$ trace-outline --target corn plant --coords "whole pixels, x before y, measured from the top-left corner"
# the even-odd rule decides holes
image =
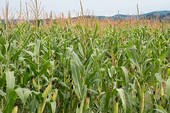
[[[147,26],[117,27],[111,26],[105,27],[101,32],[99,23],[96,23],[96,27],[90,29],[86,26],[66,23],[64,27],[56,22],[50,26],[46,27],[40,23],[39,27],[32,26],[29,22],[26,22],[21,24],[16,24],[13,28],[9,25],[7,30],[5,23],[0,23],[0,112],[5,113],[133,113],[170,113],[170,68],[170,29],[162,30],[159,28],[154,28]]]

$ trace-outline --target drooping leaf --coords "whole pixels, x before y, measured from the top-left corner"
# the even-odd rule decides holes
[[[129,82],[128,69],[127,71],[126,67],[123,66],[121,67],[125,76],[126,83],[128,84]]]
[[[18,88],[15,90],[17,94],[20,98],[25,106],[27,99],[31,93],[32,92],[28,89],[24,88]]]
[[[4,97],[6,96],[6,93],[1,90],[0,91],[0,95]]]
[[[84,54],[83,49],[80,43],[78,45],[79,51],[82,57],[84,57]]]
[[[170,96],[170,75],[168,79],[166,82],[166,93],[169,98]]]
[[[82,70],[82,64],[79,58],[76,53],[73,52],[73,55],[71,61],[71,66],[72,76],[75,88],[75,92],[80,100],[81,97],[82,99],[82,79],[79,78],[81,78]]]
[[[125,94],[123,89],[117,89],[118,92],[120,96],[124,110],[126,113],[126,101]]]
[[[160,74],[158,73],[155,74],[157,80],[161,83],[162,82],[162,78]]]

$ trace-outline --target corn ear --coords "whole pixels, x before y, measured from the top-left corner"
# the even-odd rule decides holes
[[[162,84],[161,87],[161,96],[164,96],[164,89]]]
[[[114,106],[114,112],[112,113],[118,113],[118,102],[116,102]]]
[[[49,92],[51,91],[52,87],[52,83],[50,83],[43,93],[42,96],[45,100],[46,99]]]
[[[32,79],[33,85],[35,88],[37,85],[37,84],[35,80],[36,79]]]
[[[58,89],[56,88],[52,98],[52,101],[55,101],[58,94]]]
[[[86,111],[89,107],[90,102],[90,98],[88,97],[87,96],[85,103],[85,109]]]
[[[15,106],[13,110],[12,109],[12,113],[18,113],[18,106]]]
[[[163,105],[167,103],[165,103],[165,99],[164,94],[165,96],[163,84],[162,82],[161,87],[161,100]]]

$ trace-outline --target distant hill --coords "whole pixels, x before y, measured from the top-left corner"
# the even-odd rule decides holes
[[[159,20],[170,20],[170,11],[154,11],[152,12],[147,13],[143,14],[140,14],[139,17],[141,19],[143,18],[148,19],[152,19],[150,18],[155,19],[158,17]],[[121,19],[134,18],[138,18],[138,16],[136,15],[130,15],[120,14],[116,14],[118,15],[110,16],[85,16],[88,17],[95,17],[101,19]],[[76,16],[75,18],[77,18]]]
[[[131,15],[119,14],[112,16],[97,16],[89,15],[83,16],[87,18],[92,18],[94,17],[100,19],[115,19],[113,20],[120,19],[124,19],[133,18],[137,18],[144,19],[142,18],[149,19],[156,19],[158,17],[159,20],[163,20],[170,21],[170,11],[155,11],[147,13],[143,14],[138,15],[140,16],[135,15]],[[74,17],[71,19],[76,19],[79,17]],[[30,20],[30,22],[32,22],[35,20]],[[15,22],[18,20],[15,20],[17,19],[13,20]],[[46,21],[49,21],[49,19],[46,19]],[[4,20],[1,20],[1,22],[4,22]]]
[[[152,18],[156,18],[157,15],[159,18],[160,19],[164,19],[169,16],[170,16],[170,11],[155,11],[153,12],[152,12],[140,15],[143,19],[144,16],[144,18],[148,18],[148,19]]]
[[[152,19],[150,18],[154,19],[158,17],[158,18],[162,20],[163,19],[168,19],[170,15],[170,11],[153,11],[155,12],[144,13],[146,14],[141,14],[140,13],[139,18]],[[123,19],[124,18],[130,18],[135,17],[136,18],[139,16],[135,15],[126,15],[120,14],[118,15],[113,16],[111,17],[115,19],[119,18]]]

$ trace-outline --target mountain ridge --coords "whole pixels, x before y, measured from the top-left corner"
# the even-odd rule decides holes
[[[131,15],[121,14],[117,14],[113,16],[99,16],[87,15],[84,17],[95,17],[101,19],[121,19],[134,18],[138,18],[142,19],[143,18],[148,19],[152,19],[150,18],[155,19],[158,17],[158,19],[163,20],[170,20],[170,11],[166,10],[163,11],[153,11],[151,12],[138,15]],[[76,17],[75,17],[73,18],[78,18]]]
[[[154,19],[158,18],[160,20],[166,20],[170,21],[170,12],[169,10],[166,10],[162,11],[154,11],[138,15],[131,15],[121,14],[117,14],[113,16],[98,16],[90,15],[86,15],[83,17],[91,18],[106,19],[115,19],[113,20],[120,19],[126,19],[130,18],[129,19],[133,18],[146,19]],[[72,17],[72,19],[76,19],[80,17],[82,16],[80,16],[78,17]],[[1,20],[2,23],[6,21],[2,19]],[[13,19],[14,22],[18,21],[16,20],[18,19]],[[30,22],[34,21],[35,20],[30,20]],[[47,21],[50,19],[46,19]],[[42,20],[41,18],[40,20]]]

